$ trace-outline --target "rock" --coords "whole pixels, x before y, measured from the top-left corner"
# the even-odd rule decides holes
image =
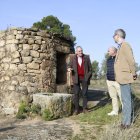
[[[50,111],[54,117],[55,118],[57,118],[71,115],[72,109],[72,95],[63,93],[36,93],[38,94],[33,94],[33,104],[39,104],[41,106],[41,110],[42,112],[46,109]]]
[[[3,111],[2,112],[7,115],[13,115],[15,113],[15,109],[11,107],[7,108],[3,108]]]

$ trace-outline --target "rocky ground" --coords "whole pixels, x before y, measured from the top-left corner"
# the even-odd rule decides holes
[[[25,120],[19,120],[13,117],[6,117],[2,116],[4,117],[0,117],[0,140],[74,140],[72,139],[76,140],[76,138],[74,138],[78,135],[81,135],[82,131],[82,129],[86,127],[85,131],[86,130],[89,130],[96,134],[96,130],[94,128],[97,126],[85,124],[84,123],[82,124],[75,120],[71,117],[65,118],[60,119],[51,121],[45,121],[38,117],[38,118],[31,119],[29,118]],[[89,91],[89,95],[90,94],[89,98],[89,102],[99,103],[98,102],[99,99],[100,101],[100,96],[102,96],[102,92],[98,92],[98,96],[95,95],[90,93],[92,91]]]
[[[39,118],[33,119],[22,120],[18,120],[15,118],[2,118],[4,119],[0,119],[0,140],[67,140],[71,139],[74,135],[80,133],[80,127],[78,123],[69,118],[65,118],[47,122]]]

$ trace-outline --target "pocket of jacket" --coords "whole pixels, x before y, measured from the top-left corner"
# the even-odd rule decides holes
[[[129,73],[131,72],[127,69],[122,69],[122,72],[129,72]]]

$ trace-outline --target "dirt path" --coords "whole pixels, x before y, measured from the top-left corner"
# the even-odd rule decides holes
[[[90,138],[90,133],[92,133],[96,135],[96,130],[95,128],[96,126],[83,123],[81,123],[71,118],[73,117],[64,118],[56,120],[50,121],[44,121],[40,118],[23,120],[19,120],[15,118],[8,118],[0,117],[0,140],[77,140],[76,136],[80,135],[80,139],[81,138],[89,140],[93,140],[95,138],[92,134],[92,138]],[[98,103],[103,95],[103,91],[100,92],[98,91],[98,94],[95,94],[97,91],[93,92],[91,89],[89,92],[89,102],[92,102],[94,105]],[[84,136],[85,138],[82,137]]]
[[[14,118],[9,118],[3,119],[5,118],[1,119],[0,120],[0,140],[68,140],[80,133],[80,125],[73,120],[69,118],[65,118],[52,121],[47,121],[49,122],[44,121],[39,118],[30,120],[18,120]]]

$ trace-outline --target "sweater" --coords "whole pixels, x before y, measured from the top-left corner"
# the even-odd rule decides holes
[[[85,78],[84,77],[84,69],[83,56],[82,58],[82,62],[81,67],[78,62],[78,57],[77,60],[77,65],[78,77],[81,79]]]
[[[107,60],[107,75],[106,73],[107,80],[114,81],[115,81],[115,77],[114,68],[115,56],[110,56]]]

